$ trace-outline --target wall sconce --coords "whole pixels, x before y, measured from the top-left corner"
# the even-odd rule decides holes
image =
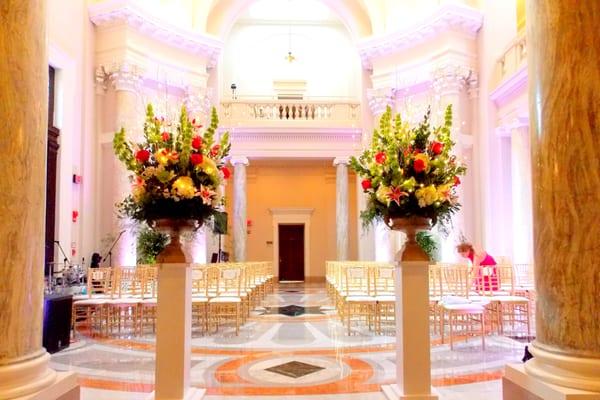
[[[237,85],[234,83],[232,83],[230,87],[232,92],[232,99],[237,99],[236,90],[237,89]]]
[[[72,213],[72,222],[75,223],[77,222],[77,217],[78,219],[79,214],[77,210],[73,210]]]
[[[82,176],[81,175],[73,174],[72,178],[73,182],[73,183],[77,184],[81,184],[82,180]]]
[[[252,225],[252,221],[251,219],[247,219],[246,223],[247,227],[247,234],[250,234],[251,232]]]

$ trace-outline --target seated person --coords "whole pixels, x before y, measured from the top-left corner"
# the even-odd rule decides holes
[[[472,275],[474,278],[475,290],[480,291],[494,291],[499,289],[499,282],[497,264],[493,257],[484,251],[476,252],[471,243],[464,242],[457,246],[457,251],[461,256],[470,260],[472,265]]]

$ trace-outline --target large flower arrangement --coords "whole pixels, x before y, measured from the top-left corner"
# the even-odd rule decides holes
[[[445,113],[445,120],[443,126],[431,127],[429,110],[417,126],[411,127],[397,114],[393,118],[390,106],[381,117],[379,130],[374,131],[370,148],[366,149],[358,158],[352,157],[350,163],[352,169],[362,178],[361,185],[368,198],[367,208],[360,213],[363,223],[368,226],[373,220],[381,219],[412,216],[431,218],[434,224],[444,225],[450,221],[451,215],[459,209],[460,205],[457,200],[456,187],[461,183],[460,177],[466,173],[466,168],[451,152],[454,145],[449,134],[452,125],[452,107],[448,106]]]
[[[152,105],[148,105],[144,127],[144,141],[140,143],[127,142],[124,128],[115,134],[113,144],[115,154],[133,174],[130,178],[133,184],[131,194],[117,205],[121,215],[129,217],[137,221],[145,221],[150,225],[158,219],[176,219],[195,220],[201,223],[221,210],[224,200],[220,196],[218,188],[230,175],[230,171],[225,165],[224,158],[228,155],[230,148],[228,133],[223,134],[217,143],[215,136],[218,125],[218,118],[215,108],[212,109],[210,125],[201,133],[202,125],[194,119],[190,120],[184,106],[181,111],[178,123],[172,124],[154,115]]]

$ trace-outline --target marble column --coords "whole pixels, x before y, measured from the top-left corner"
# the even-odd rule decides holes
[[[600,81],[598,31],[600,23],[600,1],[553,0],[549,1],[528,1],[527,29],[531,134],[535,275],[537,294],[536,323],[537,337],[530,349],[535,358],[525,363],[525,374],[513,374],[519,367],[507,368],[507,380],[542,398],[581,399],[600,399],[600,235],[600,147],[598,143],[598,131],[600,127]],[[550,397],[535,391],[538,387],[549,388],[563,396]],[[504,399],[532,398],[509,393],[510,387],[505,380]]]
[[[115,131],[125,127],[129,140],[141,140],[142,127],[138,113],[138,98],[142,75],[140,67],[124,62],[113,68],[110,72],[110,80],[116,93]],[[127,266],[136,265],[136,238],[132,221],[128,219],[119,219],[115,216],[112,235],[118,235],[123,232],[122,236],[112,252],[112,264],[118,266]],[[131,184],[128,178],[131,174],[115,156],[113,158],[115,167],[113,193],[113,205],[121,201],[131,192]]]
[[[4,220],[0,227],[0,270],[2,274],[0,281],[0,399],[11,399],[32,395],[47,399],[56,398],[47,393],[63,378],[48,367],[50,356],[42,346],[43,301],[44,291],[44,244],[48,98],[48,67],[46,41],[46,1],[40,0],[23,1],[17,0],[4,0],[0,6],[0,14],[3,22],[0,26],[0,45],[3,61],[0,65],[0,114],[3,120],[3,131],[0,148],[0,184],[2,191],[0,198],[0,217]]]
[[[334,158],[333,164],[336,168],[336,260],[341,261],[348,260],[349,237],[348,233],[349,229],[348,186],[348,158],[342,157]]]
[[[512,235],[513,239],[513,251],[512,258],[514,263],[529,263],[533,262],[532,229],[531,179],[531,162],[529,140],[527,136],[529,132],[528,126],[524,125],[517,125],[511,131],[511,177],[512,207],[513,219],[512,223],[513,231]]]
[[[234,167],[233,182],[234,186],[233,191],[234,202],[233,209],[233,234],[234,256],[234,260],[238,262],[246,261],[247,222],[247,207],[246,178],[246,168],[249,164],[249,160],[245,157],[232,157],[230,161]]]

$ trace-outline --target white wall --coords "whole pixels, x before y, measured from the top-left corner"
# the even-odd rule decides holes
[[[281,24],[254,24],[238,23],[234,27],[225,45],[222,66],[222,92],[225,98],[229,97],[231,83],[237,83],[239,96],[274,96],[273,79],[298,79],[307,81],[306,97],[346,97],[359,98],[361,93],[361,65],[357,50],[352,43],[346,30],[341,24],[321,25],[293,25],[292,31],[291,49],[297,60],[291,63],[285,60],[289,47],[289,26]]]
[[[49,49],[49,64],[56,68],[55,124],[60,130],[57,179],[56,237],[73,262],[80,262],[82,256],[88,260],[95,247],[94,226],[96,222],[95,199],[95,145],[93,127],[93,68],[91,47],[93,47],[92,29],[87,16],[87,5],[84,1],[73,2],[69,0],[48,0],[48,15],[47,30]],[[73,172],[83,176],[83,184],[77,186],[71,182]],[[77,223],[72,222],[72,210],[80,212]],[[62,260],[63,256],[55,252],[55,260]],[[76,253],[72,257],[72,249]]]

